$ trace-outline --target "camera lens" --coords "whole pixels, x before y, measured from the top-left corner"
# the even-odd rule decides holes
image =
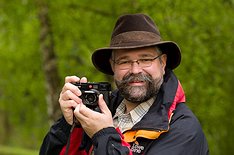
[[[87,100],[89,104],[93,104],[93,103],[97,102],[97,98],[96,94],[86,94],[85,99]]]

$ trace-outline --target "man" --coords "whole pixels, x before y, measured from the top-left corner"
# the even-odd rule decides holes
[[[128,14],[120,17],[117,21],[112,34],[111,39],[110,46],[96,50],[92,56],[92,61],[95,67],[100,71],[106,74],[113,75],[117,88],[112,94],[112,101],[107,106],[103,98],[103,94],[99,96],[99,103],[100,113],[88,108],[82,103],[81,92],[73,83],[77,82],[86,83],[87,77],[80,78],[75,76],[66,77],[64,86],[60,95],[59,103],[64,116],[52,126],[41,147],[40,154],[75,154],[116,155],[146,154],[149,155],[204,155],[209,153],[206,139],[197,119],[185,104],[185,96],[181,85],[172,71],[180,64],[181,58],[180,50],[177,44],[171,41],[162,41],[159,31],[151,18],[143,14]],[[74,116],[80,125],[71,130]]]

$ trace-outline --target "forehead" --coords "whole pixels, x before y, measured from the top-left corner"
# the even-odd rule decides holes
[[[128,49],[123,49],[113,50],[113,51],[112,55],[116,58],[125,58],[137,56],[141,57],[148,56],[155,56],[156,54],[156,48],[154,47],[144,47],[144,48]]]

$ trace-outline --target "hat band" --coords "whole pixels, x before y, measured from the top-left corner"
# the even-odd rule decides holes
[[[129,32],[122,33],[112,38],[110,45],[110,47],[119,47],[136,46],[142,45],[146,44],[145,45],[158,42],[162,41],[160,36],[156,34],[151,32],[141,31],[131,31]]]

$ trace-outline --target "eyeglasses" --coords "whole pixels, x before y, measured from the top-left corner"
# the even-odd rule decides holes
[[[131,68],[133,63],[135,62],[139,65],[138,66],[142,68],[149,67],[151,66],[153,61],[160,57],[163,54],[159,55],[154,58],[145,58],[134,60],[120,60],[118,61],[112,60],[118,67],[119,69],[124,70],[129,69]]]

